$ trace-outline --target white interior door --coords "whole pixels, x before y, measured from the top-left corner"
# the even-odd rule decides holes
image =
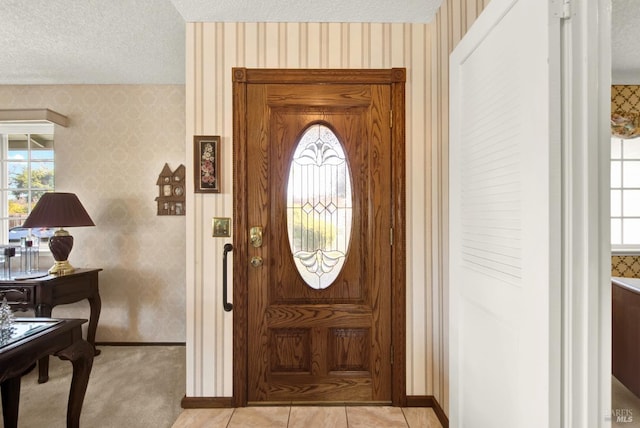
[[[452,54],[450,66],[451,99],[450,116],[450,419],[451,427],[539,427],[558,426],[560,418],[560,296],[561,282],[560,259],[560,138],[559,115],[560,57],[559,23],[548,3],[537,0],[492,0]]]

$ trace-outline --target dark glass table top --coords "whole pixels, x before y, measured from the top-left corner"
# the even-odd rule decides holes
[[[40,319],[18,318],[13,322],[11,329],[0,330],[0,352],[5,347],[11,344],[26,338],[32,335],[45,330],[54,326],[61,322],[60,320],[52,319]]]

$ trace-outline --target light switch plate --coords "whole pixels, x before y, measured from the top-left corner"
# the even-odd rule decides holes
[[[227,217],[214,217],[212,221],[212,237],[231,237],[231,218]]]

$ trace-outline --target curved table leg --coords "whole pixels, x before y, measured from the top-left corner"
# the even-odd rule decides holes
[[[95,339],[98,322],[101,310],[101,299],[99,293],[96,291],[95,295],[88,298],[90,306],[90,317],[87,332],[87,340],[94,348],[94,356],[100,355],[100,351],[95,346]]]
[[[20,389],[21,383],[21,376],[18,376],[5,380],[1,385],[3,419],[4,428],[16,428],[17,424],[19,408]]]
[[[67,412],[67,428],[79,428],[80,415],[92,366],[94,354],[94,347],[85,340],[80,339],[69,347],[55,354],[61,359],[71,361],[73,366],[73,373],[69,396]]]
[[[87,342],[89,342],[93,348],[94,356],[100,355],[100,351],[95,346],[95,341],[97,326],[101,311],[101,299],[96,285],[95,290],[96,290],[95,294],[87,298],[90,306],[90,316],[87,331]],[[38,383],[46,383],[49,378],[48,374],[49,370],[49,356],[46,356],[38,361]],[[50,318],[52,315],[52,307],[46,304],[40,304],[35,309],[35,316],[38,317]]]
[[[49,378],[48,374],[49,370],[49,357],[48,355],[38,360],[38,383],[46,383]],[[50,318],[52,313],[52,307],[44,304],[39,304],[35,309],[35,316],[38,317]]]

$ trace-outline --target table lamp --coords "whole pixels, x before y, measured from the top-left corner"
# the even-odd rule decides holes
[[[68,261],[68,257],[73,245],[73,237],[63,227],[96,226],[75,194],[58,192],[51,192],[43,194],[21,227],[28,228],[35,228],[42,227],[59,228],[49,240],[49,247],[55,261],[54,266],[49,269],[49,273],[55,275],[69,274],[75,270]]]

